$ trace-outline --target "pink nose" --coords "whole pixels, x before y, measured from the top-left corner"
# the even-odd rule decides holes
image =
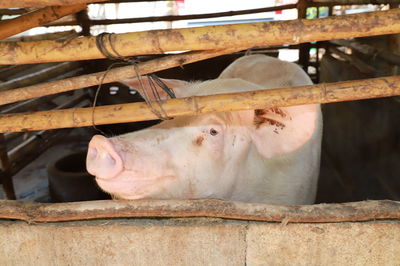
[[[123,167],[122,159],[115,150],[114,146],[110,140],[100,135],[95,135],[92,139],[89,144],[87,157],[86,162],[87,171],[98,178],[103,179],[110,179],[118,175],[122,171]]]

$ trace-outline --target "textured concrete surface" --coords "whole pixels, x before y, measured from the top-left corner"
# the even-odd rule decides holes
[[[225,220],[221,219],[194,218],[178,219],[122,219],[56,223],[28,224],[24,222],[0,221],[0,265],[400,265],[400,221],[345,223],[287,224]]]

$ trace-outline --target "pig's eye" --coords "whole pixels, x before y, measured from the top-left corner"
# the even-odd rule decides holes
[[[213,128],[211,128],[209,133],[211,134],[209,135],[216,136],[218,133],[218,131]]]

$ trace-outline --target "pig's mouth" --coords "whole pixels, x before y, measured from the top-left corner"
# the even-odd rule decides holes
[[[175,179],[175,176],[171,175],[162,176],[147,178],[139,178],[131,177],[128,179],[121,179],[117,178],[109,179],[104,179],[96,177],[96,182],[104,191],[121,199],[136,199],[151,198],[155,194],[159,195],[166,187],[168,183]]]

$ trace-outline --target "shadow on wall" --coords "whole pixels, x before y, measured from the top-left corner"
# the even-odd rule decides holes
[[[343,202],[373,199],[385,199],[400,200],[400,103],[394,97],[377,99],[326,104],[322,108],[324,118],[320,180],[317,195],[317,202]],[[371,76],[363,74],[350,64],[336,59],[328,55],[321,60],[321,82],[330,82],[370,78]],[[381,62],[375,62],[374,66],[380,66],[380,70],[385,69]]]

